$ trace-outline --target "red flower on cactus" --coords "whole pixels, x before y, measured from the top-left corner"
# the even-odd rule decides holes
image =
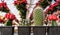
[[[49,20],[54,20],[54,21],[58,20],[57,16],[54,14],[50,15],[48,17]]]
[[[1,2],[0,5],[0,9],[3,7]]]
[[[3,6],[6,10],[10,10],[9,9],[7,6],[6,2],[2,2],[1,4],[0,2],[0,10]]]
[[[2,1],[2,6],[6,7],[7,6],[6,2]]]
[[[52,16],[50,14],[48,17],[49,20],[52,20]]]
[[[60,12],[57,13],[60,14]]]
[[[11,13],[7,13],[6,15],[5,13],[5,18],[12,20],[16,19],[15,15]]]
[[[55,4],[49,6],[48,11],[52,11],[54,7],[58,6],[58,2],[53,3]]]
[[[53,7],[49,7],[48,10],[48,11],[53,10]]]
[[[0,4],[0,10],[3,8],[8,11],[5,12],[9,11],[9,8],[7,6],[6,2],[2,1]]]
[[[4,22],[2,23],[6,22],[4,21],[5,17],[1,16],[0,17],[0,23]]]
[[[54,7],[58,6],[58,2],[56,2],[53,4],[53,8]]]
[[[0,23],[4,22],[1,18],[0,20]]]
[[[14,3],[14,5],[25,3],[27,3],[27,1],[25,0],[20,0],[22,1],[15,0]]]
[[[52,18],[53,20],[57,20],[58,19],[56,15],[54,14],[52,14]]]
[[[22,3],[26,3],[27,1],[26,0],[22,0]]]
[[[15,5],[19,4],[19,1],[17,0],[15,2],[14,0],[14,5]]]
[[[55,1],[60,2],[60,0],[57,0]]]
[[[10,9],[6,6],[5,9],[8,10]]]
[[[48,9],[49,11],[52,10],[53,10],[54,6],[52,5],[50,5]]]

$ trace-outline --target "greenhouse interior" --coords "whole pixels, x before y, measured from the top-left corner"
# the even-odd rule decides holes
[[[0,35],[60,35],[60,0],[0,0]]]

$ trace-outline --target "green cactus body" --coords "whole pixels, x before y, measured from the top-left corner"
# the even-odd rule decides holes
[[[7,23],[6,21],[5,26],[12,26],[12,21],[11,20],[7,20]]]
[[[57,25],[56,21],[53,21],[52,19],[52,26],[57,26]]]
[[[36,26],[42,26],[43,24],[43,12],[42,8],[38,7],[40,8],[36,8],[33,13],[33,17],[35,25]]]

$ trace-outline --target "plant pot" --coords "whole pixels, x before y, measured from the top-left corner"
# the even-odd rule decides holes
[[[33,34],[36,35],[46,35],[46,27],[42,26],[34,26],[33,29]]]
[[[60,26],[49,26],[48,35],[60,35]]]
[[[0,27],[0,35],[13,35],[14,33],[14,27]]]
[[[27,26],[19,26],[18,29],[18,35],[30,35],[31,31],[31,27]]]

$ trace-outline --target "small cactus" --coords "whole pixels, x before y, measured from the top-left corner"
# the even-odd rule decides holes
[[[42,26],[43,24],[43,10],[40,8],[36,8],[38,9],[35,9],[33,13],[33,17],[35,25],[36,26]]]
[[[5,24],[5,26],[12,26],[12,21],[11,20],[7,20]]]

